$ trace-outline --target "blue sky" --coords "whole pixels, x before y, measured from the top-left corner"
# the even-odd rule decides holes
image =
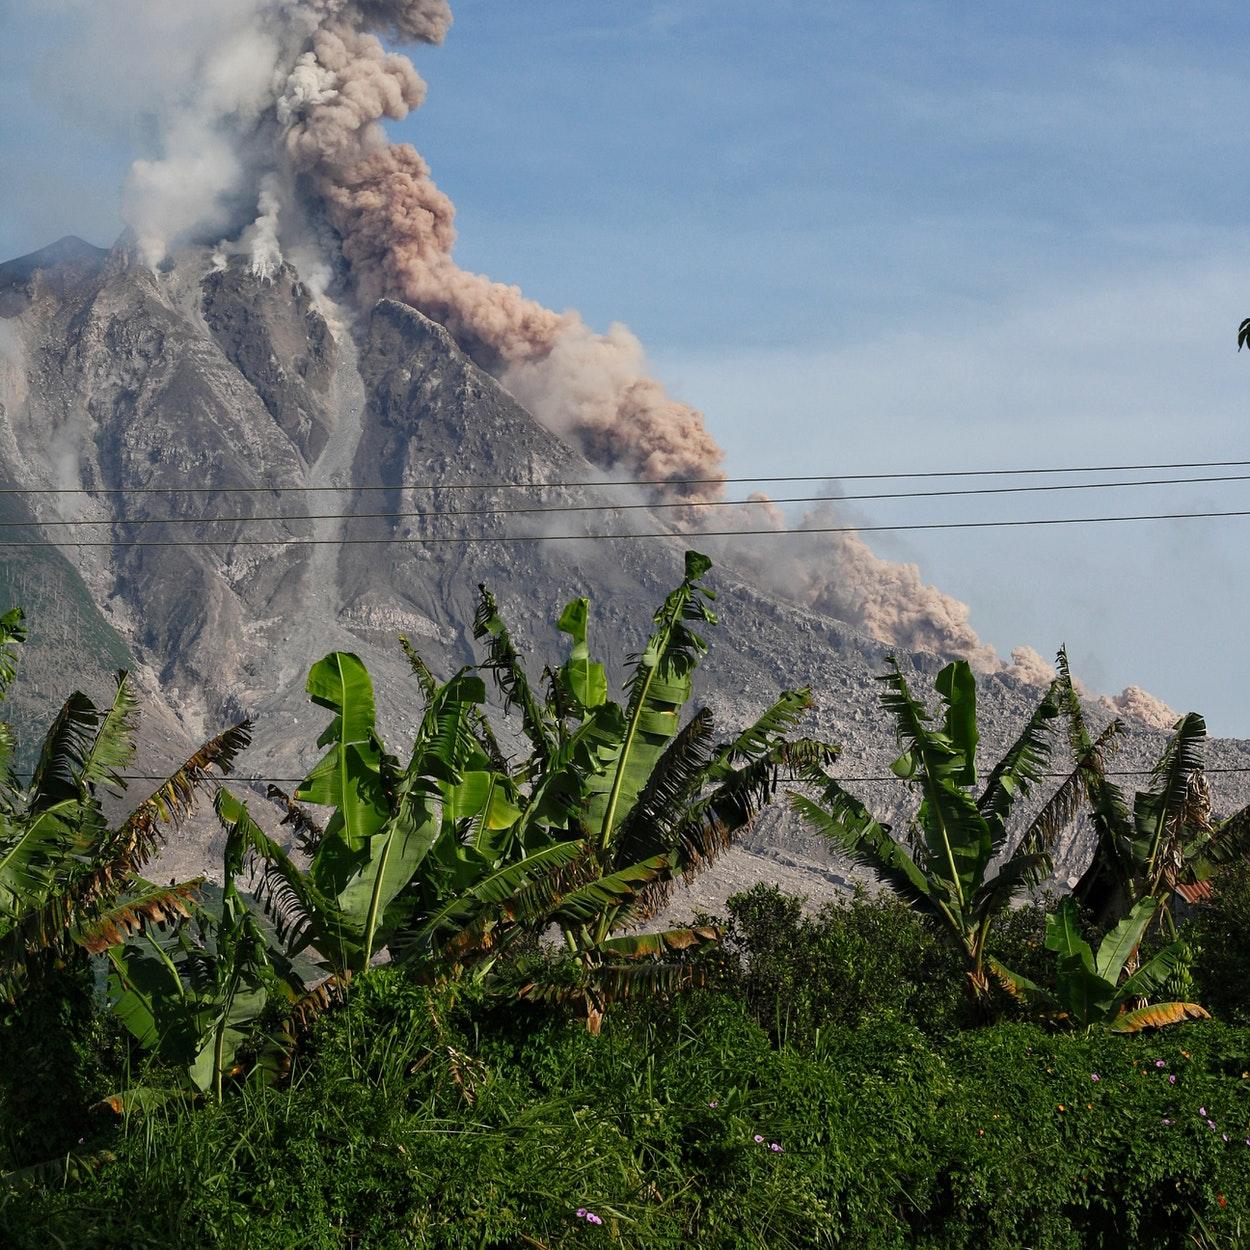
[[[736,475],[1250,458],[1246,426],[1250,360],[1234,351],[1236,325],[1250,310],[1244,222],[1249,198],[1245,129],[1250,17],[1243,4],[837,2],[460,0],[447,46],[415,53],[430,101],[395,133],[417,144],[460,209],[460,261],[601,325],[623,319],[643,338],[662,378],[706,413]],[[1048,655],[1065,640],[1089,683],[1109,690],[1137,681],[1178,708],[1203,710],[1216,731],[1250,735],[1243,634],[1250,612],[1249,519],[1047,531],[903,535],[873,543],[886,555],[917,560],[928,578],[972,604],[974,625],[1003,651],[1026,642]],[[0,254],[16,255],[69,231],[105,243],[118,233],[120,180],[143,139],[143,123],[99,116],[55,67],[58,15],[20,21],[0,0]],[[880,522],[1250,507],[1245,482],[1172,489],[954,503],[862,504],[859,515]]]

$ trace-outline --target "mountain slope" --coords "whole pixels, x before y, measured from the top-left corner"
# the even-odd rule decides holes
[[[559,653],[554,618],[568,597],[587,593],[594,609],[592,646],[616,674],[644,639],[650,614],[679,576],[685,546],[662,511],[612,509],[640,498],[627,489],[580,486],[521,489],[530,482],[600,482],[604,475],[543,427],[458,349],[444,330],[407,306],[384,300],[355,325],[316,301],[288,267],[265,282],[236,260],[222,267],[203,250],[184,250],[156,274],[136,262],[124,245],[108,253],[65,239],[45,251],[0,267],[0,484],[40,493],[3,497],[6,515],[60,548],[9,549],[0,560],[0,604],[16,596],[28,602],[36,630],[15,699],[25,726],[43,716],[82,676],[122,664],[137,667],[148,701],[144,772],[171,764],[195,741],[246,714],[257,719],[257,738],[243,771],[261,776],[296,777],[312,762],[323,717],[307,704],[302,687],[309,663],[333,648],[357,651],[375,673],[385,733],[399,743],[415,719],[413,685],[394,637],[405,632],[436,671],[446,674],[476,658],[469,631],[480,581],[490,585],[537,670]],[[716,550],[721,623],[704,669],[702,694],[726,727],[751,719],[783,688],[811,684],[821,704],[811,729],[847,746],[846,773],[878,775],[893,755],[874,705],[886,648],[837,621],[758,591]],[[753,834],[754,851],[792,860],[817,892],[838,869],[812,840],[776,817]],[[988,750],[1011,737],[1037,692],[1003,674],[982,684]],[[594,529],[657,534],[643,541],[521,541]],[[202,868],[206,852],[202,830],[171,857],[176,869]],[[1161,738],[1141,730],[1123,760],[1146,759]],[[1221,763],[1250,760],[1244,743],[1221,743],[1212,752]],[[920,672],[934,674],[941,659],[922,653],[905,659]],[[867,787],[887,809],[900,798],[897,785]],[[586,511],[503,515],[501,509],[561,507]],[[340,486],[335,492],[274,493],[273,487]],[[1224,787],[1225,807],[1240,798],[1240,786]],[[130,546],[137,540],[199,545]]]

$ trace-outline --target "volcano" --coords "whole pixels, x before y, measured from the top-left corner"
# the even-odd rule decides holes
[[[259,778],[296,779],[314,762],[323,714],[309,707],[303,686],[309,664],[334,648],[358,652],[374,675],[385,738],[402,745],[421,704],[396,636],[405,634],[437,674],[477,660],[470,627],[480,583],[491,588],[535,672],[561,654],[554,622],[566,600],[583,593],[592,601],[592,647],[617,675],[645,638],[650,614],[680,577],[685,548],[700,545],[715,555],[720,617],[696,692],[725,726],[749,721],[783,688],[811,685],[819,704],[805,730],[843,745],[846,774],[884,774],[896,750],[875,702],[887,647],[839,620],[761,588],[750,571],[760,561],[676,532],[675,514],[630,488],[593,485],[605,476],[469,359],[444,328],[403,303],[385,299],[356,314],[310,292],[288,264],[262,275],[244,259],[184,247],[153,269],[124,241],[109,251],[69,238],[0,267],[0,487],[0,519],[10,546],[0,548],[0,609],[19,602],[28,612],[31,635],[9,710],[27,746],[73,687],[101,693],[113,668],[133,670],[145,695],[140,774],[160,774],[221,726],[251,716],[257,731],[241,772]],[[854,873],[778,811],[766,818],[690,904],[703,905],[756,880],[774,880],[817,897],[845,885]],[[1039,690],[1006,671],[984,678],[979,692],[988,751],[1006,744],[1035,705]],[[193,827],[168,851],[163,871],[211,871],[216,850],[208,827]],[[1161,732],[1134,723],[1117,767],[1138,767],[1159,752]],[[1208,748],[1212,767],[1250,765],[1250,743],[1217,739]],[[924,691],[945,658],[917,651],[898,658]],[[1236,773],[1217,789],[1217,807],[1228,811],[1250,798]],[[883,811],[899,803],[901,786],[878,782],[861,787]],[[552,537],[596,532],[647,534],[645,539]]]

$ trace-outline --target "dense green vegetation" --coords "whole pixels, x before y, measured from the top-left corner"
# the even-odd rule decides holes
[[[794,735],[811,696],[785,690],[755,723],[722,735],[690,701],[711,613],[706,559],[691,553],[683,581],[659,608],[616,702],[590,648],[588,604],[575,599],[559,617],[569,653],[534,682],[486,589],[474,624],[486,661],[440,682],[405,642],[425,716],[401,757],[379,736],[369,673],[355,656],[336,652],[312,666],[308,695],[329,714],[320,760],[292,795],[270,795],[300,845],[288,853],[238,796],[216,781],[249,739],[245,723],[208,742],[127,819],[107,820],[104,801],[132,756],[136,708],[124,674],[109,708],[75,694],[49,731],[31,779],[15,772],[13,734],[0,729],[0,1186],[0,1243],[21,1246],[489,1247],[536,1246],[1211,1246],[1240,1244],[1250,1223],[1250,882],[1246,813],[1215,821],[1202,774],[1202,718],[1184,716],[1131,805],[1104,764],[1122,727],[1091,735],[1062,654],[1055,680],[1007,753],[979,779],[976,686],[966,664],[949,664],[936,678],[937,720],[893,665],[881,701],[901,746],[894,773],[918,800],[907,826],[885,824],[836,781],[837,747]],[[783,794],[813,826],[876,870],[892,891],[805,913],[801,901],[760,886],[679,930],[648,925],[677,877],[698,872]],[[159,840],[207,787],[225,832],[223,885],[149,882],[140,874]],[[1084,809],[1098,841],[1074,899],[1037,898],[1057,835]],[[0,696],[14,674],[24,624],[16,612],[0,618]],[[483,673],[494,678],[503,707],[489,707]]]

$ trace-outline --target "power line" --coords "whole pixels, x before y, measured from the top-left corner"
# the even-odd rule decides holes
[[[826,534],[1042,527],[1187,519],[1212,519],[1250,516],[1250,510],[1235,510],[1082,517],[924,523],[698,531],[667,530],[595,534],[434,536],[355,538],[198,539],[185,540],[67,541],[61,543],[20,540],[0,540],[0,548],[37,548],[250,547],[390,545],[438,545],[499,544],[576,541],[609,541],[743,537],[817,536]]]
[[[205,781],[220,784],[233,783],[243,785],[278,784],[291,785],[303,782],[308,779],[306,775],[295,777],[268,777],[232,775],[206,778]],[[901,777],[892,774],[831,777],[836,782],[870,783],[875,782],[908,783],[914,779]],[[164,782],[168,780],[168,775],[117,774],[117,780],[128,782]],[[1151,768],[1120,770],[1106,770],[1101,775],[1105,777],[1151,776],[1155,770]],[[1250,766],[1209,767],[1201,770],[1205,773],[1215,775],[1242,774],[1250,773]],[[1065,778],[1071,775],[1070,771],[1041,773],[1041,777],[1053,779]],[[18,774],[29,779],[33,774]]]
[[[192,494],[265,494],[339,492],[538,489],[634,487],[650,488],[703,485],[767,484],[827,481],[858,481],[978,477],[1250,467],[1250,461],[1227,461],[1044,467],[914,471],[906,472],[849,473],[748,477],[702,477],[655,480],[633,479],[531,482],[435,483],[289,485],[224,487],[220,486],[33,488],[0,487],[0,495],[99,495]]]
[[[644,510],[777,505],[799,503],[828,503],[1000,495],[1009,494],[1238,482],[1250,481],[1250,474],[1084,483],[1037,484],[1024,486],[963,488],[928,491],[915,491],[699,501],[634,502],[605,505],[537,505],[528,507],[407,511],[150,518],[96,518],[42,521],[0,521],[0,530],[18,528],[37,524],[42,528],[83,526],[268,523],[289,521],[434,519],[438,518]]]

